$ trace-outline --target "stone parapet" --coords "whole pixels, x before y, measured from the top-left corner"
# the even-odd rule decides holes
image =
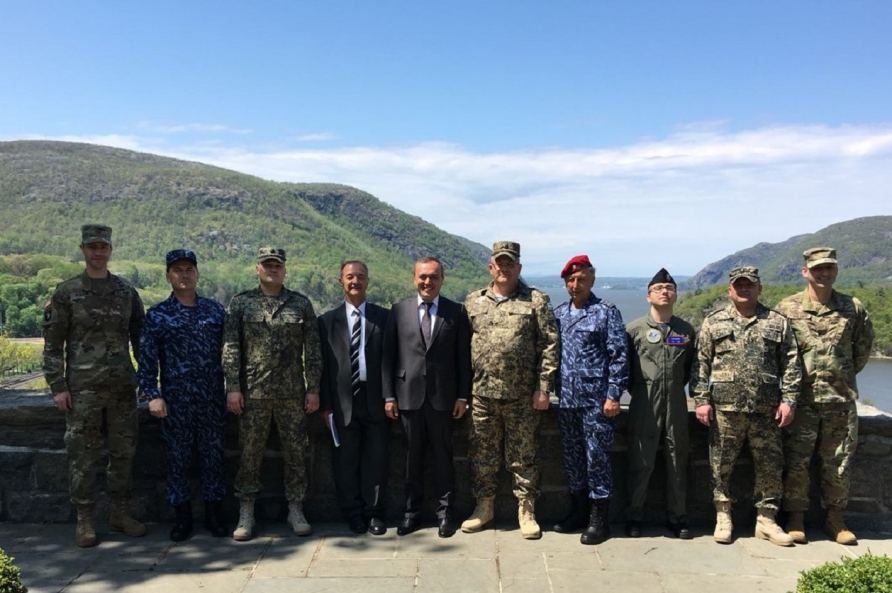
[[[63,440],[66,419],[53,406],[51,397],[38,392],[0,391],[0,522],[73,522],[75,512],[69,500],[66,456]],[[892,416],[866,406],[860,408],[859,448],[852,471],[852,486],[848,517],[853,526],[892,526]],[[134,466],[134,512],[141,520],[172,521],[173,511],[166,502],[164,448],[159,421],[142,405],[139,410],[140,434]],[[331,439],[321,419],[315,414],[310,420],[310,444],[307,452],[310,487],[305,509],[310,521],[340,521],[331,473]],[[537,504],[537,513],[545,525],[565,514],[568,504],[556,408],[544,413],[539,452],[543,493]],[[688,500],[690,522],[710,525],[714,519],[707,449],[708,431],[689,415],[691,442]],[[283,519],[288,512],[282,489],[282,464],[277,435],[272,431],[262,469],[263,492],[257,503],[257,515],[267,519]],[[456,514],[459,519],[473,511],[467,441],[469,421],[466,417],[455,424]],[[626,484],[627,418],[625,410],[619,417],[612,455],[615,489],[610,511],[612,520],[622,522],[627,492]],[[401,429],[395,422],[392,431],[390,481],[386,496],[387,515],[391,521],[402,517],[404,452]],[[745,449],[733,476],[732,491],[738,502],[734,508],[735,517],[744,525],[753,520],[752,497],[753,475],[750,457]],[[648,494],[647,520],[663,522],[665,507],[665,472],[659,456]],[[500,520],[516,521],[516,502],[512,495],[511,476],[502,469],[496,508]],[[238,465],[238,424],[232,416],[227,423],[226,454],[227,484],[232,484]],[[813,475],[812,510],[808,519],[816,525],[820,520],[817,474]],[[201,512],[196,458],[192,474],[196,511]],[[232,519],[237,515],[237,502],[229,496],[225,509]],[[104,461],[98,469],[100,493],[104,492]],[[428,499],[424,514],[434,518],[434,501]],[[101,493],[98,502],[101,517],[108,500]]]

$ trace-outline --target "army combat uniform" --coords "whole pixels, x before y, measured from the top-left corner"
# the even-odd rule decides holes
[[[859,299],[834,291],[827,306],[811,301],[807,290],[780,301],[777,308],[788,316],[796,336],[804,367],[802,393],[794,420],[784,431],[784,441],[786,472],[784,498],[784,510],[792,512],[808,511],[809,465],[817,442],[821,462],[822,508],[843,510],[847,506],[850,476],[849,470],[858,442],[858,418],[856,406],[858,395],[856,376],[868,362],[875,333],[866,310]]]
[[[692,325],[674,315],[667,324],[657,323],[650,314],[629,323],[626,329],[630,346],[631,355],[629,390],[632,396],[629,408],[629,466],[630,504],[628,520],[642,521],[649,480],[653,471],[658,448],[662,443],[665,460],[667,486],[667,505],[671,524],[683,519],[686,513],[687,462],[689,451],[688,409],[685,388],[690,379],[695,353],[695,333]]]
[[[227,393],[239,391],[244,395],[244,412],[240,417],[241,460],[235,483],[236,494],[242,501],[254,501],[261,487],[260,468],[271,423],[275,419],[284,459],[285,495],[289,502],[302,502],[307,494],[306,457],[308,443],[305,398],[307,392],[319,392],[321,373],[321,352],[315,312],[309,300],[301,294],[283,287],[277,296],[268,296],[256,288],[237,294],[230,303],[224,327],[223,367]]]
[[[478,499],[492,499],[497,493],[497,473],[501,462],[503,445],[506,467],[514,476],[514,495],[520,500],[535,500],[539,495],[539,470],[536,459],[541,413],[532,407],[532,396],[535,391],[551,392],[558,364],[558,339],[555,321],[548,296],[519,282],[514,292],[506,298],[498,296],[490,287],[470,292],[465,301],[472,332],[471,349],[473,374],[470,443],[470,459],[473,476],[473,496]]]
[[[710,425],[710,443],[709,452],[714,488],[713,498],[716,503],[732,502],[729,484],[734,465],[745,441],[749,442],[755,474],[754,498],[756,507],[775,512],[779,507],[782,495],[781,433],[774,415],[781,402],[795,408],[800,388],[801,368],[794,336],[789,323],[784,316],[758,303],[754,317],[744,318],[731,304],[708,315],[702,325],[698,336],[697,355],[691,388],[696,406],[713,405],[716,419]]]
[[[71,392],[71,410],[67,412],[65,440],[68,457],[71,501],[76,505],[93,505],[95,501],[96,467],[102,448],[103,410],[107,429],[109,457],[107,476],[107,491],[110,498],[120,503],[129,499],[132,489],[132,465],[137,441],[136,378],[130,355],[130,346],[136,353],[144,315],[143,305],[135,289],[124,280],[110,273],[103,279],[92,279],[85,273],[58,284],[45,310],[43,329],[45,343],[43,364],[46,380],[53,394]]]

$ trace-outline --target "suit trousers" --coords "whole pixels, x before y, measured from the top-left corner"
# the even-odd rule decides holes
[[[368,397],[364,384],[354,398],[352,418],[348,426],[337,426],[341,446],[332,448],[333,476],[338,497],[339,505],[346,516],[363,515],[368,518],[375,517],[383,518],[384,508],[384,497],[389,466],[390,423],[386,417],[379,420],[372,418],[368,410]],[[383,409],[383,399],[380,404]]]
[[[453,432],[453,422],[452,411],[439,411],[434,409],[426,399],[418,410],[400,410],[407,451],[405,491],[406,499],[405,518],[419,518],[424,494],[424,475],[426,452],[430,453],[434,492],[438,501],[437,516],[440,519],[450,516],[454,499]]]

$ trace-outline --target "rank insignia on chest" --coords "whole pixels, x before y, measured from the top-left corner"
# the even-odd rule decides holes
[[[683,336],[668,336],[666,342],[669,345],[682,346],[687,342]]]
[[[650,343],[655,344],[662,340],[662,335],[660,331],[652,328],[647,331],[645,335],[646,340]]]

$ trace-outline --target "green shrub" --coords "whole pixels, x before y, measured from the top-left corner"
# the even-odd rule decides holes
[[[842,563],[831,562],[803,572],[797,583],[796,593],[867,593],[892,592],[892,560],[887,556],[874,556],[869,552],[863,556],[856,559],[842,558]]]
[[[2,548],[0,548],[0,593],[27,593],[27,588],[22,584],[20,576],[19,569],[12,564],[13,559],[7,556]]]

